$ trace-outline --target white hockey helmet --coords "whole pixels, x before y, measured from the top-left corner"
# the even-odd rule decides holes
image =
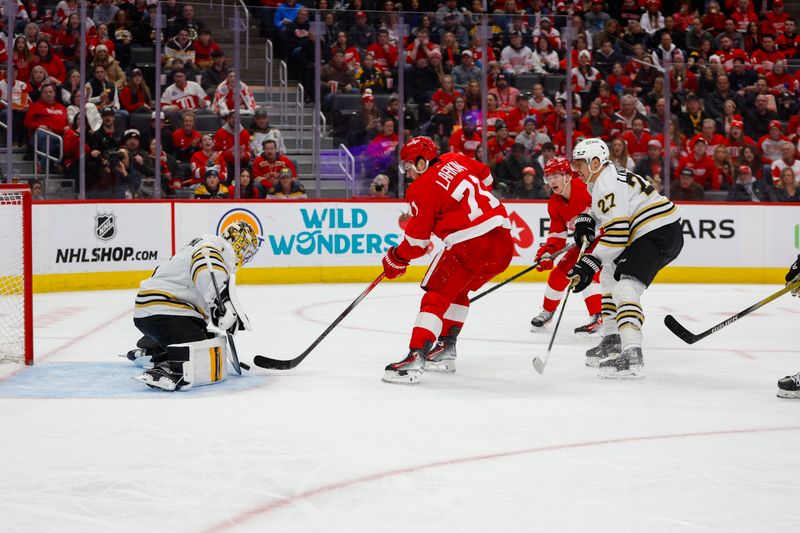
[[[590,166],[592,160],[597,157],[602,165],[606,164],[609,160],[610,153],[607,145],[601,138],[589,138],[580,141],[575,146],[573,150],[573,160],[585,160]]]

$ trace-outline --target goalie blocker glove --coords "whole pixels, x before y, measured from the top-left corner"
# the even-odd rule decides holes
[[[797,259],[792,265],[786,275],[785,278],[787,285],[800,280],[800,254]],[[790,292],[794,296],[798,296],[800,289],[795,289]]]
[[[590,244],[594,241],[596,232],[596,222],[589,214],[583,213],[575,217],[574,222],[575,226],[574,235],[573,235],[577,246],[582,246],[584,239]]]
[[[396,249],[392,246],[386,253],[382,260],[384,272],[387,278],[394,279],[405,274],[409,262],[399,257],[396,253]]]
[[[239,319],[230,301],[224,301],[221,305],[217,306],[212,309],[212,323],[221,330],[233,335],[239,329]]]
[[[567,275],[570,279],[577,277],[578,281],[574,284],[573,289],[574,293],[582,292],[590,285],[595,274],[600,271],[601,263],[599,259],[592,255],[584,255],[570,270]]]

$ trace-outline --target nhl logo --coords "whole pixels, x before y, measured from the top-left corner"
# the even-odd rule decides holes
[[[95,216],[96,224],[95,232],[97,237],[102,240],[111,240],[116,234],[115,217],[113,213],[99,213]]]

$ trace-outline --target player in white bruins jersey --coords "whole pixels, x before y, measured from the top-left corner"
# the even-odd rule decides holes
[[[151,387],[169,390],[176,390],[193,382],[197,385],[220,381],[224,378],[225,353],[225,338],[208,332],[209,321],[222,331],[234,332],[239,329],[246,329],[249,325],[235,295],[235,272],[257,253],[260,241],[252,227],[245,222],[236,222],[226,227],[221,236],[207,235],[194,239],[175,254],[168,262],[157,267],[151,277],[141,282],[136,298],[133,323],[144,335],[137,343],[138,349],[127,352],[128,359],[136,361],[143,357],[151,357],[154,367],[137,378]],[[212,355],[210,377],[200,375],[199,359],[188,361],[194,352]],[[187,363],[193,364],[198,376],[191,380],[187,378]],[[173,349],[175,345],[189,346],[190,349]],[[207,356],[202,362],[203,369],[209,364]]]
[[[585,238],[591,243],[586,253],[567,275],[571,278],[578,277],[574,292],[580,292],[590,284],[593,276],[602,267],[600,278],[602,292],[603,338],[599,345],[587,351],[587,366],[599,366],[600,375],[610,377],[636,377],[642,374],[643,361],[641,328],[645,319],[640,300],[643,292],[651,283],[658,272],[678,256],[683,246],[683,238],[679,210],[671,201],[660,194],[645,179],[609,162],[609,151],[605,142],[597,138],[581,140],[573,149],[573,168],[587,184],[592,196],[591,212],[576,217],[574,235],[579,246]]]

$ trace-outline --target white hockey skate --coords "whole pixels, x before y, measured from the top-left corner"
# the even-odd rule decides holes
[[[797,374],[785,377],[778,381],[778,386],[777,397],[788,399],[800,399],[800,371]]]
[[[552,320],[554,313],[543,309],[540,313],[531,320],[531,332],[537,332]]]
[[[621,352],[621,340],[619,334],[613,334],[603,337],[598,345],[586,351],[586,366],[591,367],[598,367],[601,360],[611,357],[618,356]]]
[[[441,338],[426,355],[424,359],[424,369],[428,371],[448,373],[454,373],[456,370],[456,365],[455,363],[457,355],[455,342],[449,342]]]
[[[598,377],[609,379],[639,379],[644,378],[643,365],[643,355],[641,347],[630,347],[623,350],[622,354],[604,359],[600,362],[598,370]]]
[[[411,350],[404,360],[390,364],[385,367],[385,373],[382,379],[383,382],[395,384],[415,385],[420,383],[421,378],[425,368],[425,350]]]

